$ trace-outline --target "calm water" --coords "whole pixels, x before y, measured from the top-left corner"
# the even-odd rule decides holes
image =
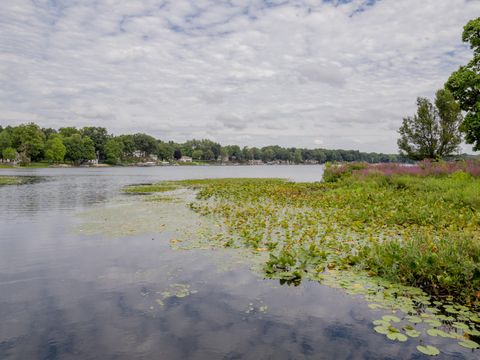
[[[71,231],[82,221],[77,214],[90,209],[101,209],[118,200],[127,198],[118,191],[124,185],[170,179],[226,177],[279,177],[302,181],[321,180],[322,168],[318,166],[271,166],[239,167],[171,167],[149,168],[0,170],[0,174],[41,176],[43,180],[27,185],[0,187],[0,359],[309,359],[423,359],[411,342],[401,344],[392,342],[373,332],[371,322],[376,317],[361,299],[313,282],[305,282],[298,287],[281,286],[275,281],[263,279],[253,274],[246,264],[232,265],[229,252],[203,250],[175,251],[170,249],[168,234],[146,234],[115,238],[100,235],[86,236]],[[167,298],[162,309],[155,301],[160,293],[179,283],[188,285],[199,292],[183,298]],[[474,354],[454,346],[437,358],[475,359]]]

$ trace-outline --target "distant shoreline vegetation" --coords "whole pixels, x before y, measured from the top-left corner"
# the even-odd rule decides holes
[[[179,164],[183,165],[232,164],[258,165],[265,164],[322,164],[328,162],[346,162],[361,161],[371,163],[407,162],[407,158],[401,155],[391,154],[361,152],[357,150],[332,150],[320,148],[312,149],[291,147],[287,148],[275,145],[260,147],[241,147],[237,145],[223,145],[207,139],[198,140],[194,139],[181,143],[170,141],[166,142],[142,133],[113,136],[103,127],[64,127],[59,129],[43,128],[33,122],[16,126],[0,126],[0,167],[16,165],[33,166],[60,166],[65,163],[73,166],[102,164],[115,165],[136,165],[145,166]]]

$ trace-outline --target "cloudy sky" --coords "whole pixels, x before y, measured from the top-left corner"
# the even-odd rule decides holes
[[[45,127],[98,125],[106,127],[115,134],[145,132],[165,140],[183,141],[192,138],[209,138],[225,144],[258,145],[277,144],[291,146],[357,149],[368,151],[396,152],[396,133],[403,116],[414,113],[416,96],[431,97],[452,72],[471,58],[471,51],[461,40],[462,27],[470,19],[480,15],[480,0],[169,0],[17,0],[3,2],[0,14],[0,125],[34,121]]]

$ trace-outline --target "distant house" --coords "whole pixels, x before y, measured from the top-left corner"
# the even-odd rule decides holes
[[[187,156],[183,156],[177,161],[180,162],[185,163],[192,162],[192,157]]]
[[[135,150],[133,153],[133,156],[137,158],[140,158],[145,157],[145,152],[139,150]]]

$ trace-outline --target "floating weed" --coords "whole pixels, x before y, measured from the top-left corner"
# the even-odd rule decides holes
[[[165,307],[165,303],[168,299],[175,298],[183,298],[198,292],[197,290],[193,290],[189,284],[174,283],[174,284],[169,285],[169,289],[167,290],[156,292],[161,296],[158,298],[154,301],[163,309]]]

